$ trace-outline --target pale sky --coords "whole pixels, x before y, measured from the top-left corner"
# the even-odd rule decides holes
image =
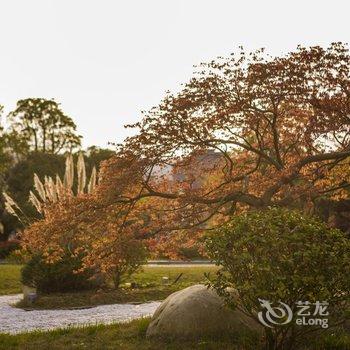
[[[4,105],[7,111],[13,109],[17,100],[29,97],[53,98],[62,105],[62,109],[77,123],[79,133],[84,136],[84,146],[95,145],[106,147],[108,141],[121,142],[127,134],[122,125],[140,120],[140,112],[158,104],[167,90],[175,91],[191,77],[194,65],[234,51],[241,45],[248,49],[265,47],[269,53],[280,54],[293,50],[298,44],[326,46],[333,41],[350,42],[350,5],[348,0],[317,1],[311,0],[278,1],[266,0],[247,1],[201,0],[174,1],[170,0],[0,0],[0,104]]]

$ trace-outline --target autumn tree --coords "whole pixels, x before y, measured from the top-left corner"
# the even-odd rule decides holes
[[[133,207],[133,211],[126,215],[127,208],[121,205],[105,206],[98,200],[97,189],[97,183],[98,175],[95,166],[91,172],[91,176],[87,177],[84,154],[80,151],[76,164],[72,155],[67,155],[64,178],[58,173],[52,176],[45,175],[41,181],[38,174],[34,174],[34,186],[27,197],[27,201],[37,213],[36,217],[29,217],[25,212],[25,208],[7,193],[3,193],[7,212],[27,226],[19,234],[23,251],[30,258],[34,267],[38,264],[40,268],[51,270],[55,264],[66,266],[69,279],[74,273],[85,275],[86,271],[91,271],[95,274],[102,274],[118,288],[124,276],[135,272],[144,261],[147,255],[147,250],[142,240],[144,221],[142,214],[142,204]],[[49,273],[43,281],[48,282],[52,276],[54,285],[43,286],[43,288],[58,288],[54,274]],[[36,279],[31,267],[26,273],[28,279]]]
[[[340,43],[334,43],[326,49],[318,46],[308,48],[300,47],[295,51],[279,57],[268,57],[263,50],[247,54],[243,51],[226,58],[219,58],[208,63],[201,64],[192,79],[175,95],[169,93],[158,106],[145,113],[143,120],[131,126],[139,131],[119,146],[117,154],[105,163],[100,189],[101,198],[107,203],[121,203],[132,205],[147,198],[152,198],[154,205],[152,209],[157,220],[153,221],[153,232],[183,228],[191,228],[213,220],[217,215],[225,216],[246,208],[264,208],[272,205],[311,208],[319,198],[336,194],[349,187],[348,175],[340,170],[334,178],[334,170],[347,164],[350,156],[350,58],[348,48]],[[216,156],[208,161],[208,156],[214,152]]]
[[[49,100],[41,98],[28,98],[17,102],[16,109],[10,113],[9,118],[11,125],[9,132],[10,135],[21,135],[21,139],[30,145],[31,150],[56,154],[62,151],[70,151],[70,152],[81,145],[81,138],[76,131],[76,126],[73,120],[62,111],[58,103],[53,100]]]
[[[349,172],[340,170],[347,167],[350,155],[350,56],[347,48],[338,42],[325,49],[320,47],[300,48],[282,57],[269,57],[262,51],[247,54],[243,52],[201,65],[192,79],[176,95],[168,94],[159,105],[145,114],[143,120],[132,126],[139,131],[119,145],[116,154],[102,163],[98,185],[92,195],[81,194],[48,208],[48,216],[25,229],[22,242],[33,248],[40,244],[50,259],[61,255],[60,247],[73,246],[86,251],[85,267],[97,264],[107,273],[118,269],[120,239],[142,239],[157,244],[157,235],[163,233],[180,233],[178,240],[184,241],[184,230],[191,229],[194,238],[205,228],[211,228],[228,220],[233,214],[253,208],[265,208],[271,206],[297,207],[310,211],[319,200],[343,195],[349,186]],[[170,241],[167,237],[162,239],[166,244]]]

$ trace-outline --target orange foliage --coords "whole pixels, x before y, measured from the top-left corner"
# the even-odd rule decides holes
[[[261,51],[249,54],[242,53],[201,65],[192,79],[175,95],[168,94],[159,105],[145,114],[142,121],[132,126],[139,129],[135,136],[129,137],[118,148],[116,155],[103,164],[99,184],[93,196],[81,196],[59,204],[45,220],[30,227],[24,235],[25,241],[36,240],[35,244],[42,246],[54,257],[61,252],[55,242],[73,240],[73,246],[85,249],[89,257],[86,262],[91,265],[98,260],[104,267],[104,260],[118,232],[131,232],[150,241],[152,247],[157,240],[159,249],[169,245],[171,237],[176,237],[173,244],[190,228],[195,233],[222,223],[233,213],[251,208],[260,208],[270,206],[295,206],[308,208],[321,197],[341,194],[349,184],[350,129],[350,56],[347,48],[338,42],[325,49],[320,47],[300,48],[282,57],[269,58]],[[169,234],[177,230],[182,234]]]

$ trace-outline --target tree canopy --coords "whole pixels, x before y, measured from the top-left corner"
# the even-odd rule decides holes
[[[115,154],[101,164],[98,184],[93,193],[81,194],[47,208],[47,216],[26,229],[22,236],[28,247],[41,245],[48,255],[52,251],[57,258],[60,253],[59,247],[66,244],[82,247],[89,254],[84,267],[99,263],[108,269],[119,238],[124,235],[146,239],[153,251],[160,251],[171,242],[179,242],[183,244],[200,236],[203,230],[221,225],[237,213],[254,208],[281,207],[295,207],[311,212],[317,208],[317,203],[325,199],[339,200],[349,198],[350,168],[350,56],[347,47],[340,43],[335,43],[326,49],[317,46],[308,48],[300,47],[295,51],[281,57],[269,57],[262,50],[252,53],[241,53],[200,65],[193,78],[176,94],[167,94],[160,104],[145,114],[142,121],[130,126],[139,130],[118,146]],[[162,233],[171,233],[172,239]]]
[[[122,203],[132,205],[147,198],[153,203],[152,210],[165,220],[160,220],[159,229],[168,229],[195,226],[209,220],[217,214],[224,215],[243,208],[292,205],[299,206],[311,205],[324,195],[341,195],[349,185],[349,170],[350,143],[350,58],[348,48],[339,42],[325,49],[318,46],[308,48],[298,47],[296,51],[280,57],[270,57],[262,50],[251,53],[241,52],[200,65],[192,79],[176,94],[167,94],[160,104],[145,114],[142,121],[131,126],[139,131],[119,145],[117,155],[105,163],[100,189],[101,198],[108,203]]]
[[[22,140],[28,143],[32,150],[56,154],[65,151],[71,152],[81,145],[81,138],[76,131],[76,126],[73,120],[62,112],[58,103],[53,100],[49,100],[41,98],[28,98],[17,102],[16,109],[10,113],[9,118],[11,125],[11,131],[10,135],[20,135]]]
[[[29,191],[33,189],[33,176],[35,172],[42,179],[49,176],[63,175],[65,166],[65,158],[64,153],[72,153],[74,158],[78,159],[78,153],[74,151],[80,146],[81,138],[76,131],[76,126],[72,119],[64,114],[60,108],[59,104],[54,101],[41,98],[30,98],[18,101],[16,109],[7,116],[6,128],[0,124],[0,184],[1,192],[6,192],[12,197],[22,210],[24,215],[30,218],[39,217],[28,200]],[[86,158],[86,172],[89,177],[95,166],[98,170],[101,162],[115,153],[111,150],[92,146],[83,152]],[[0,234],[3,230],[4,235],[0,235],[0,240],[7,239],[8,235],[17,231],[23,226],[17,219],[5,211],[2,197],[0,201]],[[0,118],[3,109],[0,105]],[[78,183],[74,183],[75,190]]]

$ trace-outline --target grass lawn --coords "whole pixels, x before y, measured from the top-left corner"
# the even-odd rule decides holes
[[[142,302],[154,300],[162,300],[175,291],[197,283],[205,282],[204,272],[214,272],[217,268],[212,266],[178,267],[174,266],[160,267],[156,266],[152,267],[145,266],[141,271],[126,279],[120,290],[106,290],[88,291],[69,293],[57,293],[44,295],[40,295],[38,299],[34,304],[28,305],[23,301],[16,305],[19,307],[35,309],[46,309],[84,307],[106,304],[134,302]],[[7,294],[20,292],[19,275],[20,266],[10,265],[0,265],[0,272],[9,276],[14,276],[11,283],[18,288],[2,291],[0,287],[1,294]],[[125,283],[135,282],[137,288],[126,288]],[[168,283],[164,284],[162,280],[163,277],[168,277]],[[178,282],[174,283],[179,276]]]
[[[255,337],[241,334],[239,337],[232,338],[200,339],[193,341],[185,341],[177,340],[171,341],[151,340],[145,339],[145,334],[150,318],[117,324],[90,326],[74,328],[59,329],[47,332],[33,332],[16,335],[12,335],[0,334],[0,350],[21,349],[35,350],[48,349],[86,349],[93,350],[110,349],[133,350],[176,350],[180,349],[187,350],[191,349],[216,350],[260,350],[264,349],[262,342]],[[308,342],[307,346],[299,348],[305,350],[343,350],[350,349],[350,336],[339,332],[321,338],[317,338],[314,343]]]
[[[22,289],[20,281],[20,273],[21,265],[13,265],[1,264],[0,267],[0,295],[13,294],[21,293]]]
[[[263,350],[262,341],[251,335],[241,334],[237,337],[233,338],[200,339],[193,341],[176,340],[172,341],[149,340],[144,337],[150,318],[124,323],[109,325],[101,325],[59,329],[47,332],[39,331],[14,335],[0,334],[0,350],[19,349],[82,349],[163,350],[191,349],[220,350],[230,349],[235,350]],[[145,267],[144,269],[128,279],[124,283],[133,282],[137,284],[137,289],[124,288],[119,291],[92,291],[81,293],[42,295],[34,306],[36,308],[60,308],[89,306],[109,303],[128,302],[138,302],[163,299],[172,292],[190,285],[205,281],[204,272],[214,272],[216,267],[201,266],[197,267]],[[340,331],[332,331],[325,336],[316,338],[313,343],[309,342],[302,350],[350,350],[350,335]],[[0,265],[0,294],[18,293],[22,290],[19,281],[21,265]],[[169,277],[169,285],[162,284],[162,277]],[[176,284],[172,284],[181,273],[183,274]]]
[[[33,349],[37,350],[46,349],[80,349],[99,350],[103,349],[142,350],[161,350],[170,349],[174,350],[183,349],[242,349],[242,345],[245,345],[244,349],[257,350],[256,341],[249,339],[228,339],[224,340],[214,339],[210,340],[180,341],[165,342],[157,340],[147,340],[145,337],[146,330],[149,323],[149,319],[141,319],[122,324],[89,326],[77,328],[60,329],[47,332],[34,332],[16,335],[10,335],[0,334],[0,350],[19,349]],[[238,341],[241,346],[236,346]]]

